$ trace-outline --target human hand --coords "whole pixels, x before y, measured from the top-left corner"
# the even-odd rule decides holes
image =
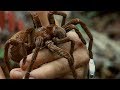
[[[61,58],[56,54],[51,53],[48,49],[44,48],[46,49],[40,50],[38,54],[35,62],[33,66],[33,70],[30,73],[30,78],[33,79],[52,79],[59,78],[63,79],[63,78],[67,79],[71,79],[73,78],[71,73],[70,72],[69,66],[67,60],[68,59],[62,58]],[[85,78],[86,73],[89,61],[89,56],[88,51],[86,47],[81,41],[76,33],[72,31],[71,31],[67,33],[67,36],[71,39],[75,41],[75,46],[73,55],[74,57],[74,61],[75,61],[74,63],[76,70],[78,74],[78,78]],[[11,70],[10,74],[10,78],[15,79],[21,79],[23,78],[30,63],[32,55],[33,55],[33,53],[29,55],[28,54],[26,62],[24,66],[22,66],[22,59],[20,63],[20,68],[16,68]],[[70,42],[68,42],[63,44],[57,45],[61,48],[64,49],[64,50],[69,52],[70,50],[70,44],[71,46]]]

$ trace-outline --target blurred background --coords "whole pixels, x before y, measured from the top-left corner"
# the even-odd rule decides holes
[[[79,18],[84,22],[86,23],[92,34],[94,39],[93,50],[94,59],[96,66],[96,74],[95,78],[98,79],[119,79],[120,77],[120,12],[118,11],[79,11],[63,11],[67,13],[68,17],[67,16],[67,21],[68,21],[74,18]],[[7,40],[15,33],[21,30],[23,30],[24,27],[28,27],[31,25],[33,25],[32,22],[31,18],[29,16],[27,11],[0,11],[0,63],[3,59],[4,51],[4,45],[6,41]],[[86,41],[90,40],[89,39],[84,31],[79,24],[77,26],[85,38]],[[56,19],[60,22],[61,22],[61,17],[59,16],[55,16]]]

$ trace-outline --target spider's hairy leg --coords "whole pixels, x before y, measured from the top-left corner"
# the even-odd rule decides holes
[[[54,36],[53,41],[55,44],[60,44],[68,42],[71,42],[71,46],[70,51],[71,56],[73,57],[73,55],[75,43],[74,41],[67,37],[60,39],[59,40],[56,36],[55,38]]]
[[[36,43],[35,41],[36,46],[35,50],[33,54],[31,62],[25,75],[24,79],[28,79],[31,71],[34,63],[38,54],[39,50],[42,48],[43,44],[43,38],[40,36],[36,38]]]
[[[30,12],[30,15],[32,19],[34,26],[34,28],[37,28],[42,27],[41,23],[37,14],[34,14]]]
[[[86,45],[86,42],[79,30],[77,29],[75,25],[71,24],[70,23],[67,27],[67,25],[63,27],[63,28],[68,32],[73,29],[75,30],[75,31],[78,35],[82,42]]]
[[[4,74],[6,79],[9,79],[10,77],[8,69],[6,66],[6,65],[1,59],[0,66]]]
[[[5,44],[5,46],[4,51],[5,49],[4,54],[4,62],[6,66],[7,69],[9,70],[3,71],[7,73],[5,74],[7,78],[7,76],[10,76],[8,75],[11,69],[12,69],[10,65],[8,54],[8,50],[10,45],[14,45],[15,46],[19,44],[19,42],[15,40],[11,39],[9,39]]]
[[[80,19],[76,18],[77,19],[73,19],[70,21],[65,25],[62,27],[65,27],[71,24],[78,25],[76,24],[80,24],[83,29],[86,33],[90,39],[88,48],[89,52],[89,55],[92,60],[93,58],[92,50],[93,42],[93,37],[90,31],[84,22],[83,23]]]
[[[67,59],[69,64],[70,69],[72,72],[74,78],[77,79],[77,74],[75,70],[74,63],[74,58],[67,52],[60,48],[55,45],[54,44],[53,42],[49,40],[50,41],[46,41],[45,43],[47,47],[48,47],[51,52],[56,53],[61,56]]]
[[[33,28],[28,28],[26,31],[28,39],[28,47],[30,47],[34,46],[34,41],[35,43],[34,39],[35,33],[35,29]]]
[[[23,43],[21,43],[21,52],[20,52],[23,57],[23,66],[25,64],[27,56],[27,51],[25,47],[25,44]]]
[[[48,15],[48,19],[50,23],[51,24],[55,24],[55,21],[53,15],[61,15],[63,17],[62,21],[61,26],[65,25],[67,14],[61,11],[49,11]]]
[[[34,46],[34,37],[35,29],[33,28],[29,28],[26,30],[27,36],[25,37],[28,37],[28,43],[27,44],[25,43],[21,43],[21,47],[23,52],[21,54],[23,57],[23,66],[26,62],[27,54],[27,48],[31,48],[31,50]]]

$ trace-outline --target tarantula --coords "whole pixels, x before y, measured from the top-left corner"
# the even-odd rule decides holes
[[[73,56],[74,46],[75,45],[74,41],[70,40],[66,35],[67,32],[73,29],[74,29],[77,34],[84,44],[87,44],[82,36],[82,35],[79,31],[75,26],[76,24],[80,24],[83,28],[89,37],[90,38],[89,47],[88,47],[90,58],[92,58],[92,47],[93,39],[91,34],[85,24],[79,19],[74,19],[69,22],[66,24],[65,25],[66,20],[66,16],[68,16],[64,13],[59,11],[50,11],[48,14],[48,18],[50,25],[46,27],[41,27],[41,24],[39,20],[34,17],[33,18],[34,28],[30,28],[24,31],[21,31],[14,35],[7,41],[5,45],[5,49],[4,60],[10,72],[10,69],[11,71],[8,59],[8,53],[12,54],[11,55],[12,60],[18,61],[19,62],[23,57],[23,60],[24,64],[27,56],[27,55],[31,53],[34,48],[35,48],[35,50],[32,57],[32,60],[29,67],[28,68],[27,73],[26,73],[24,78],[29,78],[29,74],[32,69],[32,67],[36,59],[38,53],[40,49],[44,48],[45,47],[49,49],[50,51],[54,53],[55,52],[59,55],[67,59],[69,63],[70,68],[73,74],[73,77],[76,78],[77,78],[77,74],[75,70],[73,64],[74,66],[74,60]],[[71,42],[71,46],[70,53],[67,52],[58,47],[57,48],[57,44],[65,43],[70,41]],[[55,22],[53,14],[54,15],[59,15],[63,16],[63,18],[62,22],[61,27],[56,25]],[[9,49],[12,51],[8,51],[10,44],[13,46]],[[19,59],[15,57],[19,56],[20,55]],[[38,30],[36,33],[36,29]],[[16,53],[14,52],[17,51]]]
[[[9,59],[11,59],[16,62],[19,63],[21,59],[23,59],[23,63],[25,63],[26,58],[28,54],[30,54],[35,47],[35,45],[32,40],[33,40],[31,37],[33,34],[34,29],[35,28],[41,27],[41,23],[39,23],[39,21],[38,17],[34,16],[33,23],[34,23],[34,28],[33,28],[29,28],[24,30],[22,30],[13,35],[10,39],[6,41],[4,49],[4,65],[5,63],[4,68],[2,64],[1,66],[3,69],[4,73],[7,79],[8,77],[9,79],[9,73],[12,68],[10,64]]]
[[[31,46],[34,44],[31,44],[31,37],[30,39],[29,35],[32,35],[31,32],[32,31],[34,30],[31,28],[30,28],[26,30],[22,30],[13,35],[10,39],[6,41],[4,49],[4,62],[6,65],[4,66],[6,66],[8,70],[2,70],[8,74],[5,74],[7,79],[8,77],[9,79],[9,75],[8,75],[11,69],[12,69],[9,61],[10,58],[14,61],[18,63],[19,63],[22,58],[24,62],[25,61],[27,56],[27,55],[31,53],[35,46]]]
[[[44,48],[42,47],[47,47],[50,51],[54,53],[55,52],[59,55],[67,59],[69,63],[70,68],[73,74],[73,76],[76,80],[77,76],[77,74],[73,65],[74,65],[74,60],[73,55],[74,47],[75,43],[71,39],[66,36],[66,33],[71,30],[74,29],[77,34],[84,44],[86,44],[86,42],[83,37],[82,35],[76,27],[75,25],[78,24],[80,24],[83,28],[89,37],[90,39],[89,48],[88,46],[90,58],[93,58],[92,53],[92,46],[93,40],[92,35],[84,23],[79,19],[73,19],[69,22],[66,24],[65,25],[66,20],[66,16],[68,16],[64,13],[59,11],[50,11],[48,14],[48,18],[50,25],[46,27],[37,28],[40,29],[38,33],[35,33],[34,37],[32,37],[36,39],[35,42],[36,46],[35,50],[33,54],[31,63],[28,69],[26,75],[25,73],[25,78],[29,78],[29,74],[32,69],[32,67],[36,59],[38,53],[40,49]],[[70,40],[71,44],[70,54],[67,52],[56,46],[57,44],[66,43],[64,42],[69,42]],[[59,15],[63,16],[63,18],[62,22],[61,27],[56,25],[55,22],[54,16],[52,15]]]

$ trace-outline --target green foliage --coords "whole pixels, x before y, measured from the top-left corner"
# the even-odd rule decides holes
[[[92,18],[98,15],[100,13],[97,11],[81,11],[83,12],[77,11],[73,11],[72,14],[71,18],[78,18],[82,20],[83,22],[87,24],[87,26],[92,27],[94,24],[92,20]]]
[[[99,12],[93,11],[92,11],[88,13],[86,17],[89,19],[96,16],[98,13]]]
[[[79,32],[85,33],[83,31],[83,27],[82,29],[81,25],[77,24],[79,25],[76,25],[79,30],[81,31]]]
[[[85,32],[81,26],[82,25],[77,24],[79,25],[76,25],[77,27],[80,31],[84,38],[88,37],[87,36]]]
[[[4,49],[2,48],[0,48],[0,58],[3,58],[4,56]]]

